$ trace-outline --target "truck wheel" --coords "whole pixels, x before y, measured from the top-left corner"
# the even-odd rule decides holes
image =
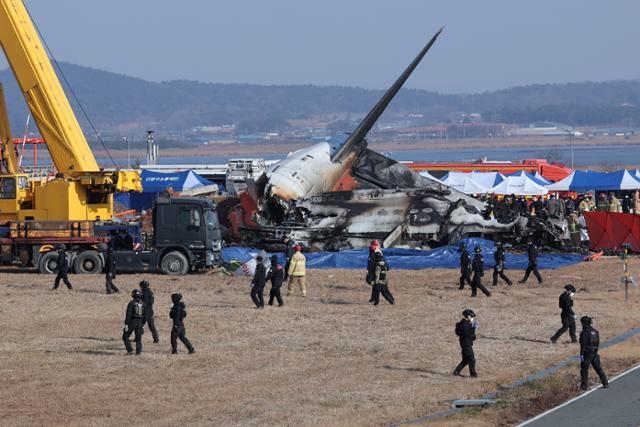
[[[178,251],[171,251],[165,255],[162,259],[161,264],[161,269],[164,274],[171,275],[184,275],[189,272],[190,266],[188,261],[184,254]]]
[[[97,274],[101,272],[103,268],[101,259],[99,255],[96,251],[90,250],[79,253],[75,259],[73,264],[74,268],[74,272],[77,274]]]
[[[38,265],[38,269],[40,273],[45,274],[53,274],[57,266],[57,260],[58,256],[55,251],[50,251],[52,252],[48,252],[41,256]]]

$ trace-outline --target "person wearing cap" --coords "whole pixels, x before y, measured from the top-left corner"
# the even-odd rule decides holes
[[[154,295],[151,289],[148,281],[144,280],[139,282],[139,286],[141,290],[142,296],[142,300],[144,304],[145,313],[144,322],[147,324],[152,335],[153,340],[154,344],[159,342],[159,336],[155,326],[153,304],[154,306]]]
[[[471,280],[472,262],[466,247],[465,243],[460,243],[459,250],[460,248],[460,270],[461,274],[459,280],[459,288],[460,290],[464,289],[464,285],[465,281],[471,288],[473,286]]]
[[[256,266],[254,276],[251,283],[251,298],[255,305],[258,310],[264,308],[264,302],[263,293],[266,282],[266,269],[263,263],[263,257],[259,254],[256,258]]]
[[[484,274],[484,258],[481,252],[480,246],[476,246],[474,251],[475,253],[474,259],[472,265],[473,272],[472,285],[472,292],[471,297],[477,297],[477,290],[480,289],[487,297],[491,297],[491,292],[486,289],[482,283],[482,278]]]
[[[609,211],[609,202],[605,193],[603,192],[599,194],[599,196],[598,200],[596,204],[596,210],[599,212],[605,212]]]
[[[283,283],[284,279],[284,269],[282,265],[278,263],[277,255],[271,255],[271,264],[269,272],[266,279],[271,281],[271,286],[268,305],[272,306],[275,298],[277,301],[279,306],[283,306],[283,300],[281,296],[281,287]]]
[[[603,388],[609,388],[607,376],[601,366],[600,358],[598,353],[599,347],[599,333],[592,325],[592,319],[584,315],[581,319],[582,330],[580,334],[580,368],[581,384],[580,388],[587,391],[588,385],[588,378],[589,366],[591,365],[598,375],[602,384]]]
[[[68,268],[69,268],[66,255],[66,249],[64,244],[60,244],[56,246],[58,252],[57,263],[54,272],[57,273],[52,290],[56,290],[59,286],[59,282],[62,280],[70,291],[73,287],[68,278]]]
[[[144,304],[142,300],[142,293],[139,289],[134,289],[131,294],[132,300],[128,303],[125,316],[123,334],[122,338],[127,351],[127,355],[133,355],[133,349],[130,341],[130,337],[133,332],[135,335],[136,349],[135,354],[140,355],[142,351],[142,339],[144,320]]]
[[[575,287],[571,284],[568,284],[564,287],[565,291],[559,296],[559,307],[561,310],[561,320],[562,326],[550,339],[554,345],[562,334],[569,330],[571,341],[573,343],[577,342],[576,335],[576,331],[575,314],[572,309],[573,305],[573,301],[572,297],[576,291]]]
[[[528,266],[525,272],[525,276],[518,283],[525,284],[528,278],[532,272],[537,280],[539,285],[543,285],[543,279],[538,271],[537,266],[538,248],[534,243],[532,239],[529,239],[527,245]]]
[[[462,370],[467,366],[469,367],[470,376],[473,378],[477,377],[475,357],[473,349],[473,344],[476,339],[476,329],[477,327],[476,316],[473,310],[469,309],[465,309],[462,313],[463,318],[455,325],[455,332],[459,339],[459,343],[461,348],[462,359],[453,372],[453,376],[460,376]]]
[[[506,260],[504,247],[502,243],[498,241],[495,244],[496,250],[494,254],[495,264],[493,274],[493,286],[497,286],[498,282],[498,277],[502,278],[510,287],[513,283],[506,275],[504,272],[505,268],[505,260]]]
[[[169,316],[173,323],[170,340],[172,349],[172,354],[177,354],[177,340],[179,339],[187,347],[189,355],[195,353],[195,350],[193,346],[186,336],[186,333],[184,325],[184,319],[187,315],[184,302],[182,300],[182,295],[179,293],[174,293],[171,295],[172,305],[169,314]]]
[[[300,288],[303,297],[306,297],[307,293],[305,280],[306,272],[306,258],[302,253],[301,245],[295,245],[295,252],[291,259],[291,261],[288,270],[289,281],[288,283],[287,296],[290,296],[296,287]]]

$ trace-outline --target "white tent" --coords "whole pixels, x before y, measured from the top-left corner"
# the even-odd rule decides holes
[[[493,187],[497,185],[503,181],[505,177],[504,175],[498,172],[482,172],[472,171],[469,175],[475,182],[488,189]]]
[[[440,179],[436,178],[426,171],[423,171],[419,173],[421,176],[438,183],[441,184],[445,184]]]
[[[471,178],[471,174],[459,172],[450,172],[441,180],[444,184],[453,188],[458,191],[462,192],[466,194],[483,194],[487,192],[487,188],[478,183]]]
[[[547,189],[534,181],[531,177],[525,174],[514,176],[508,176],[499,184],[487,191],[490,193],[505,195],[515,194],[519,196],[532,195],[543,195],[548,193]]]

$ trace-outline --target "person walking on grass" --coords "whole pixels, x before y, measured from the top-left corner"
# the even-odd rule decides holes
[[[295,246],[295,252],[291,259],[288,271],[289,281],[288,283],[287,296],[290,296],[295,288],[299,288],[302,292],[302,296],[306,297],[307,293],[306,286],[306,257],[301,253],[302,249],[299,244]]]

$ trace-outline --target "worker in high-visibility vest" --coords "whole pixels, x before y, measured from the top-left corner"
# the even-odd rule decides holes
[[[306,297],[307,292],[306,291],[305,277],[306,273],[306,257],[301,253],[302,249],[300,245],[295,245],[295,252],[290,261],[288,272],[289,279],[287,292],[287,296],[291,295],[295,287],[299,287],[303,297]]]

